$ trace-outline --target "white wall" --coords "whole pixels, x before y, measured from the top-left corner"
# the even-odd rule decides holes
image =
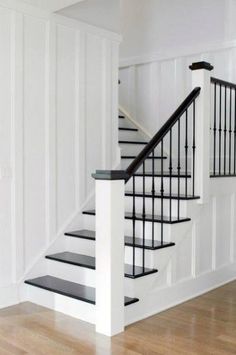
[[[72,218],[79,217],[82,206],[92,194],[94,189],[91,173],[100,168],[111,168],[117,158],[117,112],[118,48],[119,37],[98,29],[56,15],[50,18],[37,15],[37,11],[15,11],[14,8],[0,7],[0,93],[1,97],[0,114],[1,119],[0,142],[0,232],[1,236],[0,245],[0,307],[16,301],[16,290],[14,286],[40,255],[70,222]]]
[[[119,33],[120,33],[121,22],[120,5],[120,0],[85,0],[81,3],[79,3],[63,9],[59,11],[60,14],[97,26]]]
[[[164,55],[171,51],[173,53],[178,52],[179,48],[184,47],[192,47],[207,44],[214,42],[220,42],[236,38],[236,27],[234,19],[236,12],[236,4],[235,0],[201,0],[197,1],[191,0],[128,0],[121,0],[121,10],[123,42],[121,46],[121,59],[126,60],[130,58],[158,53]]]

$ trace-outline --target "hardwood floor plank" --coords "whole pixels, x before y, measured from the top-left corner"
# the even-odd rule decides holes
[[[125,332],[116,336],[111,339],[95,333],[94,327],[89,324],[31,303],[25,303],[0,310],[0,355],[22,355],[26,354],[35,355],[58,355],[62,354],[99,355],[207,355],[236,355],[236,281],[235,281],[213,291],[173,308],[127,327]]]

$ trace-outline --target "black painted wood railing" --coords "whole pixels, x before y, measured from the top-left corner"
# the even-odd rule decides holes
[[[236,86],[235,84],[212,77],[211,80],[213,103],[212,107],[211,128],[211,177],[219,177],[236,176],[236,101]]]
[[[196,148],[195,131],[196,121],[195,102],[201,90],[198,86],[188,96],[129,166],[126,171],[127,175],[126,183],[128,180],[132,190],[128,195],[133,197],[133,210],[131,214],[132,218],[133,258],[133,273],[135,273],[136,251],[136,223],[141,221],[142,225],[142,254],[141,259],[143,270],[145,270],[145,253],[147,240],[146,235],[146,224],[151,222],[151,228],[148,228],[149,234],[151,231],[151,243],[149,239],[148,245],[154,248],[161,248],[168,244],[165,239],[165,224],[169,224],[187,221],[190,219],[181,217],[180,199],[195,198],[195,165],[195,150]],[[149,206],[151,213],[147,213],[146,203],[148,198],[152,200]],[[142,201],[137,213],[137,203],[136,199],[141,197]],[[147,167],[149,163],[150,172]],[[173,209],[173,202],[176,203]],[[155,159],[158,155],[159,159]]]

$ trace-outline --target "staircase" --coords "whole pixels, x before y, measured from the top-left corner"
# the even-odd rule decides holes
[[[177,210],[182,211],[181,202],[198,199],[198,196],[182,193],[180,193],[180,184],[183,190],[185,182],[191,179],[191,174],[174,171],[170,172],[166,164],[169,160],[167,156],[157,151],[154,156],[147,157],[147,167],[151,170],[145,171],[138,169],[135,173],[134,178],[136,182],[136,189],[134,190],[131,183],[127,181],[125,194],[126,206],[125,218],[127,225],[127,234],[125,237],[126,258],[125,263],[125,272],[124,277],[134,279],[144,277],[157,273],[159,271],[154,267],[146,266],[151,263],[150,256],[145,259],[145,253],[147,249],[153,253],[157,253],[159,249],[174,247],[175,243],[166,239],[158,233],[158,227],[164,228],[163,225],[182,223],[186,223],[191,220],[184,213],[180,216]],[[46,275],[24,281],[26,284],[70,298],[95,305],[95,288],[50,275]],[[119,142],[121,149],[121,168],[126,169],[130,164],[140,153],[144,147],[149,143],[124,115],[119,114]],[[60,252],[50,255],[46,255],[46,259],[53,263],[61,263],[75,267],[95,271],[96,267],[95,257],[88,254],[61,250]],[[85,210],[84,212],[86,229],[75,231],[69,231],[65,233],[65,238],[73,238],[77,243],[76,250],[80,250],[80,241],[85,240],[92,244],[95,243],[96,235],[94,228],[94,223],[96,212],[95,210]],[[154,179],[157,186],[160,186],[163,179],[169,180],[170,176],[173,182],[172,191],[165,190],[165,194],[158,192],[158,188],[154,193],[149,189]],[[150,230],[150,225],[157,226],[157,230],[154,236],[149,230],[143,238],[141,228],[146,224]],[[125,306],[138,302],[138,298],[125,296],[124,301]],[[151,205],[155,203],[160,213],[154,214]],[[136,232],[130,230],[130,225],[133,225],[138,222],[141,226],[136,226]],[[145,201],[145,215],[142,210],[144,201]],[[170,203],[172,203],[172,209],[170,217]],[[155,169],[151,169],[155,163]],[[143,186],[144,178],[146,184]],[[164,164],[166,170],[163,171]],[[161,201],[162,207],[159,206]],[[136,210],[134,214],[134,206]]]
[[[118,118],[119,142],[121,150],[121,162],[120,169],[125,172],[125,235],[124,240],[125,258],[124,262],[125,296],[121,298],[121,305],[133,307],[134,313],[138,304],[145,304],[143,299],[144,291],[151,292],[154,283],[165,272],[171,256],[170,250],[174,250],[178,241],[182,239],[191,221],[193,206],[197,200],[205,198],[198,193],[202,191],[205,196],[205,180],[209,180],[209,170],[201,169],[202,165],[208,162],[205,151],[197,148],[197,144],[201,139],[202,131],[196,129],[196,120],[203,122],[209,112],[201,118],[200,111],[196,114],[196,104],[201,91],[201,87],[195,87],[155,136],[150,141],[121,111]],[[66,232],[64,236],[67,246],[45,256],[46,266],[44,276],[30,278],[24,282],[30,287],[31,299],[36,302],[58,310],[66,310],[66,313],[96,324],[94,307],[96,303],[95,276],[96,263],[95,256],[96,241],[95,218],[97,210],[93,209],[83,210],[83,223],[84,229]],[[210,70],[203,62],[203,66],[193,65],[193,70]],[[89,304],[86,309],[82,304]],[[215,169],[213,174],[218,175]],[[200,169],[203,173],[199,174]]]

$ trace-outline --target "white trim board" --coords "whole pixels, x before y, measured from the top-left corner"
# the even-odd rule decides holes
[[[205,273],[196,278],[187,279],[172,286],[157,290],[153,292],[141,302],[140,301],[136,304],[126,309],[126,326],[135,322],[142,320],[190,300],[224,285],[232,281],[236,280],[236,263],[232,263],[217,270]]]
[[[17,284],[13,284],[5,287],[0,287],[0,309],[8,307],[19,303],[18,290],[18,286]]]

